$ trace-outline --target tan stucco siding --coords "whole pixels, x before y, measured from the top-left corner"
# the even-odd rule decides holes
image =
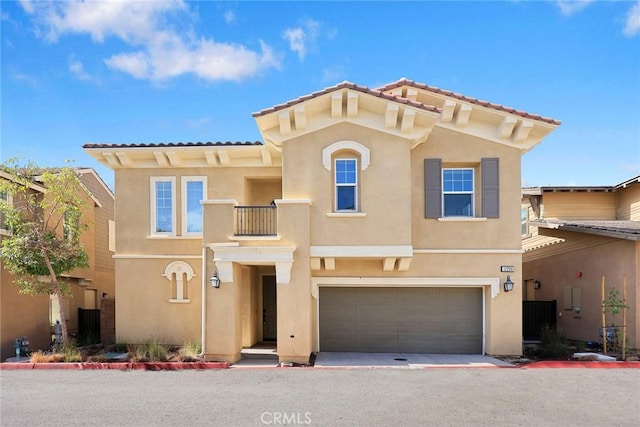
[[[640,221],[640,185],[636,185],[620,190],[616,193],[616,220],[625,220]]]
[[[409,157],[409,142],[351,123],[342,123],[305,136],[303,140],[294,139],[285,143],[284,148],[286,154],[283,158],[283,199],[311,199],[311,245],[395,245],[410,244],[411,239],[410,216],[411,209],[410,198],[411,179]],[[331,217],[326,215],[334,212],[334,183],[333,158],[343,155],[358,158],[358,211],[367,215],[363,217]],[[323,165],[322,150],[339,141],[354,141],[369,149],[371,162],[365,170],[361,170],[361,158],[354,152],[337,152],[332,159],[332,171],[327,170]]]
[[[465,135],[460,135],[444,129],[435,128],[427,143],[418,146],[411,152],[412,214],[412,236],[414,248],[521,248],[520,222],[520,151],[511,147],[503,146]],[[448,222],[435,219],[425,219],[424,158],[441,158],[443,167],[473,167],[475,172],[475,217],[481,217],[481,185],[482,179],[480,167],[481,158],[496,157],[500,159],[499,177],[500,189],[499,218],[490,218],[485,221],[475,222]]]
[[[1,339],[0,356],[0,362],[4,362],[7,358],[15,356],[13,344],[16,337],[27,336],[30,341],[29,349],[46,349],[51,341],[51,330],[49,318],[49,297],[45,295],[24,295],[19,293],[19,287],[14,282],[14,277],[3,267],[0,261],[0,335]]]
[[[599,328],[601,328],[601,280],[605,275],[607,292],[613,287],[617,288],[622,296],[623,273],[627,275],[627,300],[630,307],[627,316],[630,345],[637,348],[640,331],[637,312],[639,302],[637,289],[639,254],[637,242],[616,239],[600,238],[600,245],[525,262],[523,266],[525,278],[539,280],[542,288],[535,290],[535,299],[541,301],[554,299],[558,301],[558,328],[570,338],[584,340],[598,341]],[[581,289],[582,302],[580,314],[564,309],[564,291],[565,287]],[[622,317],[618,314],[616,324],[622,324]]]
[[[196,274],[186,285],[189,303],[173,303],[169,302],[175,292],[170,281],[162,276],[167,265],[177,259],[117,259],[116,266],[117,299],[116,306],[116,341],[122,343],[144,343],[154,340],[165,343],[180,345],[190,338],[194,342],[200,342],[201,330],[201,261],[197,259],[182,260],[188,263]]]
[[[192,254],[200,254],[201,238],[182,237],[182,193],[181,178],[188,176],[203,176],[207,178],[207,199],[227,199],[234,200],[241,205],[249,202],[245,197],[245,177],[250,176],[258,179],[280,177],[280,167],[267,167],[263,168],[200,168],[178,169],[119,169],[116,174],[116,187],[118,192],[116,208],[116,254],[135,254],[156,253],[169,255]],[[166,237],[150,237],[151,225],[151,209],[152,203],[150,177],[166,177],[175,178],[175,210],[176,236]],[[227,230],[227,237],[233,230]]]
[[[553,219],[576,220],[616,220],[615,197],[615,193],[597,192],[560,192],[556,193],[552,192],[545,192],[542,201],[541,216],[545,219],[549,220]]]

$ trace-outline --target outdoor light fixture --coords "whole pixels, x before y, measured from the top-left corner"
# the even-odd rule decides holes
[[[218,272],[216,271],[215,271],[210,279],[211,286],[214,288],[219,288],[220,286],[220,280],[218,276]]]
[[[540,289],[541,287],[541,282],[537,280],[534,280],[533,285],[534,283],[534,289]]]
[[[510,279],[510,275],[508,275],[506,280],[504,283],[504,290],[505,292],[509,292],[513,290],[514,284],[514,282]]]

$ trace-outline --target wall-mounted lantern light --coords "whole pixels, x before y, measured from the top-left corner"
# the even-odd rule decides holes
[[[219,288],[220,286],[220,280],[218,276],[218,272],[216,271],[215,271],[210,279],[211,286],[214,288]]]
[[[514,282],[510,279],[510,275],[508,275],[506,280],[504,283],[504,290],[505,292],[509,292],[513,290],[514,284]]]
[[[533,285],[534,285],[533,288],[536,289],[540,289],[541,287],[541,282],[537,280],[534,280]]]

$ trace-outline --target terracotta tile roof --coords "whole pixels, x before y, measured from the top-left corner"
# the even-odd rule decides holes
[[[440,113],[441,109],[437,107],[417,102],[404,98],[386,94],[379,90],[370,89],[364,86],[357,85],[347,81],[338,84],[297,98],[275,106],[252,113],[252,117],[257,117],[272,113],[301,103],[311,99],[316,98],[341,89],[351,89],[359,92],[389,100],[436,113]]]
[[[537,220],[530,223],[534,225],[547,228],[553,228],[583,233],[601,235],[623,239],[634,240],[640,240],[640,221],[580,221],[558,220]]]
[[[544,122],[556,125],[560,125],[561,121],[526,112],[521,110],[517,110],[513,108],[466,96],[446,90],[420,83],[404,78],[403,78],[395,82],[390,83],[382,87],[377,88],[377,90],[385,92],[389,90],[404,86],[409,86],[429,91],[435,93],[440,94],[474,104],[502,111],[530,119]]]
[[[82,145],[83,149],[106,148],[156,148],[179,147],[192,147],[215,146],[240,146],[263,145],[263,143],[259,141],[233,142],[229,141],[223,142],[217,141],[219,142],[193,142],[161,143],[142,143],[120,144],[112,144],[90,143]]]

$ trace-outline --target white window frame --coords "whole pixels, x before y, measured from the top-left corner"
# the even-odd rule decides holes
[[[521,237],[524,238],[528,237],[530,235],[529,230],[529,209],[528,207],[526,208],[522,208],[521,211]]]
[[[207,200],[207,180],[206,176],[183,176],[181,179],[181,219],[182,235],[189,236],[202,235],[202,231],[196,232],[188,232],[188,199],[187,184],[190,182],[201,182],[203,189],[202,200]],[[202,229],[204,222],[203,218]]]
[[[471,218],[475,217],[475,188],[476,184],[475,175],[475,169],[472,167],[459,167],[457,168],[442,168],[441,184],[442,186],[442,217],[456,217]],[[456,170],[467,171],[471,171],[472,177],[472,191],[445,191],[445,171],[454,171]],[[471,196],[471,211],[470,215],[446,215],[445,203],[446,195],[454,195],[457,194],[467,194]]]
[[[338,157],[334,159],[334,171],[333,175],[334,185],[334,203],[335,211],[340,213],[344,212],[348,213],[355,212],[359,212],[358,193],[358,183],[359,179],[358,159],[355,157]],[[355,182],[353,183],[343,184],[345,183],[339,184],[337,181],[337,161],[351,161],[355,162]],[[338,209],[338,187],[354,187],[354,209]]]
[[[150,234],[154,236],[176,236],[176,226],[177,222],[176,217],[176,178],[172,176],[156,176],[150,178]],[[156,190],[156,182],[171,182],[172,200],[171,212],[172,218],[172,232],[162,232],[156,231],[157,227],[156,206],[157,199]]]

